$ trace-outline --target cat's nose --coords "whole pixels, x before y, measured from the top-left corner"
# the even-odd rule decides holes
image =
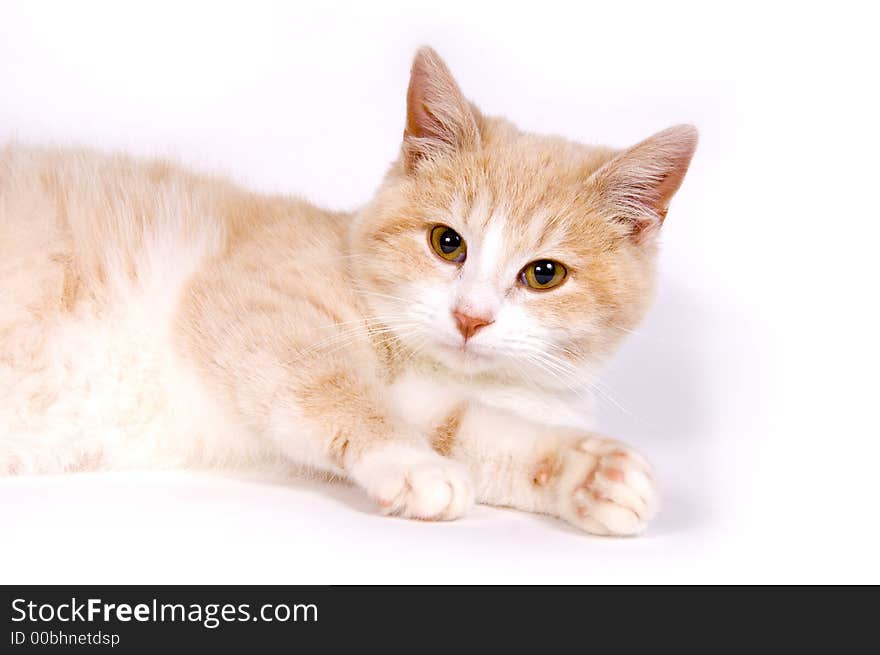
[[[466,341],[472,337],[480,329],[494,322],[493,319],[484,317],[470,315],[458,310],[454,310],[453,313],[458,329]]]

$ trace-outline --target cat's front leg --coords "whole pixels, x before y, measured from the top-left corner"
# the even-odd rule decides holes
[[[347,479],[363,489],[379,506],[384,513],[425,520],[449,520],[462,516],[474,503],[474,488],[471,474],[462,463],[442,456],[433,450],[425,437],[400,425],[387,411],[381,390],[354,374],[337,369],[323,370],[320,363],[315,363],[308,373],[300,373],[296,393],[277,398],[268,423],[267,435],[288,460],[326,471]]]
[[[298,403],[274,409],[273,440],[290,460],[315,465],[347,478],[365,491],[386,514],[426,520],[448,520],[460,517],[474,504],[474,488],[471,474],[462,463],[439,455],[423,436],[401,426],[387,413],[379,390],[351,375],[333,372],[333,389],[329,389],[325,379],[314,375],[297,395]]]
[[[449,520],[462,516],[474,503],[473,477],[462,463],[443,457],[433,450],[428,440],[416,431],[401,424],[389,409],[386,390],[371,380],[378,376],[362,374],[369,367],[365,362],[357,373],[352,363],[357,353],[348,352],[348,359],[332,357],[316,358],[290,375],[293,393],[277,394],[267,421],[267,434],[288,460],[326,470],[346,478],[360,487],[388,514],[427,520]]]
[[[582,431],[542,426],[493,411],[479,408],[467,412],[454,435],[445,434],[443,440],[434,443],[439,450],[463,462],[471,471],[476,481],[478,502],[555,515],[590,533],[604,535],[633,535],[642,532],[657,510],[657,494],[652,468],[642,456],[620,442]]]

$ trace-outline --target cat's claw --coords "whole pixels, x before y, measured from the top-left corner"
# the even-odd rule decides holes
[[[588,437],[577,441],[563,454],[563,466],[558,491],[559,513],[562,518],[588,532],[603,535],[634,535],[643,531],[648,521],[656,514],[658,502],[653,472],[651,467],[645,459],[621,443],[597,437]]]

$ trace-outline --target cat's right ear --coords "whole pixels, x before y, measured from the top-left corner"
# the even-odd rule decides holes
[[[656,233],[664,221],[671,200],[681,184],[688,169],[697,144],[698,136],[696,128],[690,125],[679,125],[662,131],[620,153],[594,173],[591,178],[593,188],[602,200],[603,208],[610,213],[612,219],[629,227],[631,235],[636,242],[643,242]]]
[[[480,135],[474,114],[446,65],[433,49],[424,46],[416,54],[412,67],[407,96],[407,117],[402,149],[403,159],[407,172],[414,172],[420,161],[459,150],[475,149],[479,145]]]

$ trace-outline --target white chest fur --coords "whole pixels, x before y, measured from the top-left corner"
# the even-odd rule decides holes
[[[566,394],[550,394],[521,387],[506,387],[476,382],[463,383],[459,380],[417,371],[408,371],[397,378],[390,389],[392,407],[398,419],[422,433],[430,432],[461,404],[484,406],[532,422],[591,430],[595,427],[592,409],[589,402],[579,397]]]

